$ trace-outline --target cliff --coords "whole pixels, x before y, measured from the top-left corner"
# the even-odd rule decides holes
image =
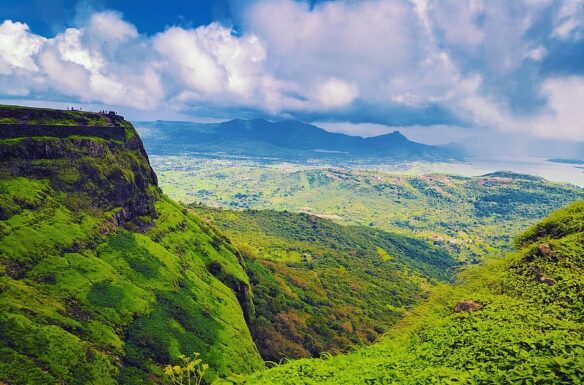
[[[248,278],[240,262],[240,257],[226,238],[162,194],[141,141],[133,126],[118,115],[17,107],[0,107],[0,274],[0,383],[19,384],[137,384],[160,383],[162,365],[176,362],[178,355],[199,352],[211,366],[207,380],[235,372],[244,373],[260,368],[262,363],[246,324],[251,301]]]
[[[117,217],[121,222],[145,215],[155,215],[154,202],[160,195],[155,174],[151,168],[141,140],[131,124],[119,116],[114,115],[42,109],[6,107],[0,109],[0,173],[14,177],[24,177],[48,179],[52,187],[70,194],[82,205],[88,205],[103,210],[118,209]],[[0,211],[0,218],[6,215]]]

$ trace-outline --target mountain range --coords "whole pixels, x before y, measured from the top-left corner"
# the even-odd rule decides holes
[[[282,159],[298,159],[365,160],[370,159],[391,161],[414,160],[437,160],[444,161],[461,158],[460,153],[452,149],[427,145],[411,141],[397,131],[382,135],[367,138],[331,132],[310,124],[294,120],[287,120],[275,122],[260,119],[246,120],[237,119],[219,123],[202,123],[169,121],[135,122],[137,129],[152,154],[173,154],[189,152],[220,153],[258,157],[270,157]]]

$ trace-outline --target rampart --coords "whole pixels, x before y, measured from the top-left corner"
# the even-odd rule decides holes
[[[114,126],[81,126],[59,125],[38,125],[10,123],[0,124],[0,139],[8,139],[13,138],[42,136],[64,138],[71,136],[82,136],[97,137],[105,139],[124,141],[126,136],[124,127]]]

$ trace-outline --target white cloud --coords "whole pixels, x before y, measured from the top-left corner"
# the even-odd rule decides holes
[[[522,133],[544,138],[554,138],[575,141],[584,141],[584,111],[581,107],[584,97],[584,77],[573,76],[561,78],[546,79],[539,88],[540,92],[547,102],[547,107],[542,111],[526,116],[515,116],[508,107],[494,98],[475,94],[458,100],[455,105],[466,119],[479,127],[488,128],[504,132],[514,133]]]
[[[534,61],[540,61],[546,56],[548,52],[546,48],[542,45],[533,48],[526,53],[525,57]]]
[[[135,26],[124,21],[119,13],[110,11],[106,11],[104,12],[96,13],[91,16],[89,20],[89,24],[86,29],[90,35],[97,36],[103,41],[108,42],[119,43],[138,37],[138,33]]]
[[[584,77],[577,77],[549,79],[544,82],[541,88],[542,93],[547,97],[548,103],[548,110],[533,123],[533,133],[539,136],[546,137],[553,137],[569,139],[577,141],[584,141],[584,109],[581,107],[584,100]]]
[[[186,89],[191,92],[199,98],[215,98],[225,96],[225,93],[231,93],[240,97],[248,98],[248,102],[252,102],[251,97],[261,80],[262,72],[262,63],[266,55],[265,50],[256,37],[252,35],[240,37],[232,36],[230,29],[224,27],[216,23],[194,29],[186,29],[175,27],[157,35],[153,40],[153,47],[160,55],[165,71],[169,72],[176,80],[184,84]]]
[[[320,4],[311,9],[305,3],[288,0],[260,1],[246,12],[245,27],[264,42],[268,51],[267,64],[275,71],[274,77],[299,83],[300,93],[310,99],[312,85],[321,83],[323,78],[341,79],[359,90],[359,96],[365,100],[389,101],[393,94],[403,92],[397,84],[405,74],[413,72],[425,57],[419,46],[419,20],[411,4],[407,1],[328,2]],[[317,93],[315,102],[320,101]]]
[[[31,33],[27,25],[19,22],[14,22],[10,20],[5,20],[0,26],[0,74],[4,75],[8,75],[19,69],[30,71],[36,71],[37,67],[33,58],[39,51],[46,39]]]
[[[332,78],[318,85],[314,98],[316,102],[325,107],[342,107],[347,105],[356,99],[359,94],[357,87],[342,80],[334,78]]]
[[[584,25],[584,0],[564,0],[561,4],[561,6],[554,19],[554,28],[552,32],[552,37],[562,39],[573,38],[577,40],[582,38],[582,32]]]
[[[463,65],[470,65],[478,69],[487,70],[496,75],[504,75],[514,70],[520,66],[534,45],[527,36],[531,28],[545,17],[545,10],[552,4],[546,0],[422,0],[428,2],[427,8],[429,23],[442,44],[448,52],[455,52]]]
[[[120,19],[118,14],[107,12],[91,16],[89,28],[71,28],[46,41],[38,57],[39,66],[46,78],[47,87],[69,96],[76,97],[85,102],[97,102],[141,108],[152,108],[158,105],[164,97],[160,80],[153,61],[149,61],[147,52],[137,52],[140,56],[132,58],[127,62],[121,63],[111,60],[111,57],[123,54],[125,50],[131,50],[142,43],[133,32],[134,27]],[[116,28],[115,32],[100,33],[108,26]],[[125,42],[129,45],[121,44]]]
[[[562,3],[551,0],[449,0],[339,1],[318,3],[311,7],[307,3],[291,0],[260,0],[247,7],[242,18],[244,34],[233,34],[230,28],[217,23],[195,28],[171,27],[153,36],[144,36],[118,13],[109,11],[91,14],[82,26],[67,29],[48,39],[30,32],[28,25],[8,20],[0,25],[0,93],[4,95],[30,95],[41,98],[53,95],[91,103],[102,103],[148,110],[170,110],[175,111],[246,108],[290,116],[299,113],[326,114],[363,106],[382,111],[424,108],[435,105],[447,110],[461,120],[486,129],[578,138],[576,103],[582,100],[578,78],[540,80],[534,87],[547,102],[547,108],[528,117],[513,114],[505,88],[526,63],[533,67],[553,53],[544,40],[534,40],[533,29],[550,10],[554,39],[578,38],[581,33],[583,0],[567,0]]]
[[[143,47],[134,26],[122,20],[119,14],[111,12],[93,14],[87,27],[67,29],[53,38],[48,39],[31,33],[25,24],[5,21],[0,27],[0,75],[9,75],[0,79],[1,92],[8,95],[26,95],[32,92],[41,95],[54,92],[86,102],[97,102],[134,107],[153,108],[158,105],[164,96],[161,84],[153,62],[143,60],[148,57],[147,48]],[[116,62],[112,58],[123,54],[126,50],[135,51],[138,47],[144,53],[124,63]]]

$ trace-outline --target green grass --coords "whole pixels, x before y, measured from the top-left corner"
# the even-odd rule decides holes
[[[161,374],[159,367],[193,351],[201,352],[212,367],[206,375],[209,379],[235,372],[244,372],[260,367],[261,361],[246,325],[235,290],[248,285],[248,279],[229,245],[212,230],[165,197],[156,202],[157,217],[145,234],[120,229],[102,235],[109,213],[95,217],[82,210],[72,211],[65,206],[66,194],[55,192],[46,180],[13,178],[0,180],[0,186],[16,208],[11,216],[0,223],[3,235],[0,241],[0,327],[4,332],[0,338],[0,350],[3,357],[0,379],[15,384],[55,383],[61,381],[72,383],[135,383],[136,379]],[[216,278],[207,268],[212,261],[222,266],[222,275]],[[119,360],[125,362],[120,369]]]
[[[500,259],[491,259],[479,266],[470,267],[461,274],[457,285],[440,285],[433,289],[429,299],[416,307],[377,344],[359,349],[353,353],[324,359],[302,359],[247,377],[235,378],[229,383],[246,384],[450,384],[458,383],[477,384],[576,384],[584,381],[584,270],[584,201],[578,201],[531,228],[518,238],[521,249]],[[455,305],[461,300],[471,300],[481,304],[483,309],[470,312],[454,312]],[[541,244],[549,245],[549,251]]]
[[[101,114],[75,110],[57,110],[53,109],[28,107],[5,105],[0,105],[0,124],[5,123],[16,123],[34,125],[55,125],[76,126],[80,125],[89,126],[111,126],[112,122],[109,116]]]

